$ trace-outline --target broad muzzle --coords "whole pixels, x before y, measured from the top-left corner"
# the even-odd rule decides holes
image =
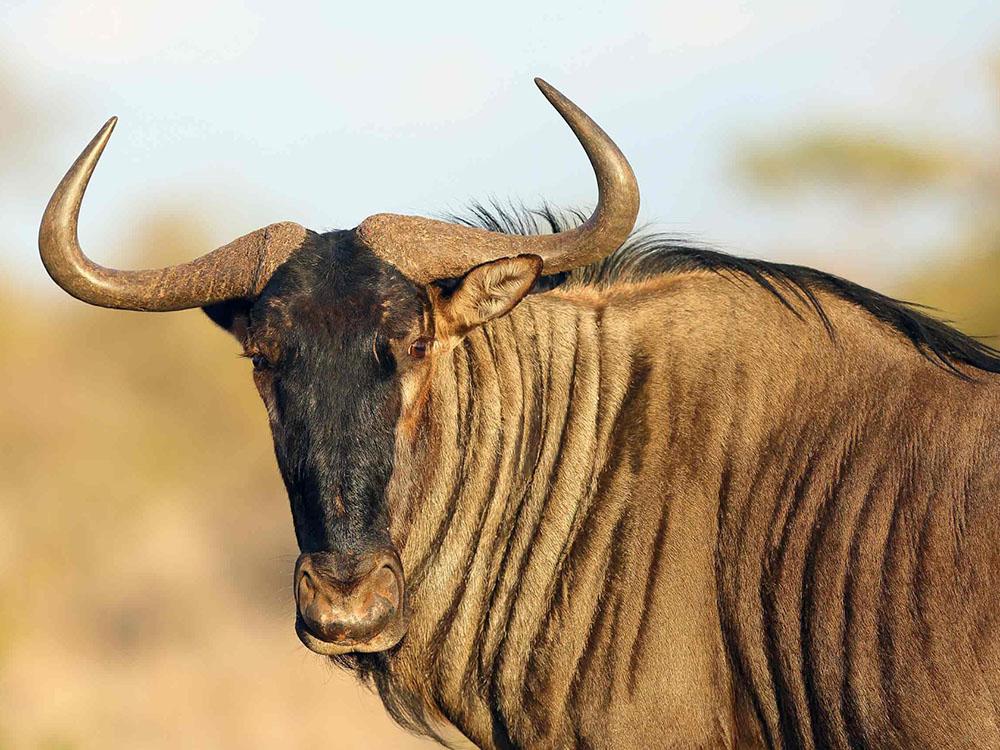
[[[399,557],[393,549],[382,549],[359,556],[348,557],[330,552],[304,554],[299,557],[295,569],[294,582],[297,611],[296,630],[301,641],[312,651],[326,655],[381,651],[396,645],[405,633],[405,623],[403,615],[404,581]]]

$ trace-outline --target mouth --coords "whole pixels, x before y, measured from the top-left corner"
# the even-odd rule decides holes
[[[302,618],[296,615],[295,630],[299,639],[306,648],[315,653],[326,656],[334,656],[352,653],[372,653],[388,650],[400,642],[405,632],[405,628],[392,627],[368,640],[362,641],[347,638],[333,642],[321,639],[311,633]]]

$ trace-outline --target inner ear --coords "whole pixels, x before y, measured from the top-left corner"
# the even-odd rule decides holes
[[[438,287],[432,287],[432,294],[438,329],[449,335],[463,335],[472,329],[489,321],[507,314],[530,292],[542,271],[542,259],[536,255],[520,255],[483,264],[472,269],[461,280],[450,294]]]
[[[236,299],[202,307],[203,312],[214,322],[234,336],[241,344],[245,343],[252,300]]]

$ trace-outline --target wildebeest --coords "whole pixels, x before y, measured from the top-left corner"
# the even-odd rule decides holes
[[[1000,354],[905,304],[810,268],[735,258],[633,230],[639,203],[634,175],[618,148],[590,118],[543,81],[541,90],[574,131],[595,168],[600,201],[590,218],[480,208],[464,223],[375,214],[354,229],[317,234],[290,223],[272,224],[188,264],[155,271],[124,272],[97,267],[80,250],[75,230],[82,195],[114,124],[103,127],[57,188],[41,223],[40,250],[48,272],[68,292],[93,305],[155,311],[200,307],[242,343],[268,414],[301,554],[295,566],[296,631],[305,646],[352,670],[377,688],[390,714],[407,727],[431,734],[449,722],[479,745],[498,747],[1000,747],[1000,640],[997,627],[1000,556]]]

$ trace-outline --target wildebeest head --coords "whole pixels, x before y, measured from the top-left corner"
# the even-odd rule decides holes
[[[310,649],[325,654],[384,650],[398,643],[406,631],[405,574],[391,536],[387,489],[394,470],[394,443],[400,421],[409,417],[434,358],[444,356],[470,330],[508,312],[527,294],[541,273],[556,273],[594,262],[616,249],[632,231],[638,208],[638,191],[632,171],[614,143],[584,112],[540,80],[539,87],[577,135],[594,167],[599,189],[599,203],[590,219],[577,229],[553,235],[521,237],[415,217],[377,214],[354,229],[318,235],[292,223],[271,224],[187,264],[149,271],[121,271],[97,266],[83,254],[75,232],[82,195],[115,123],[113,119],[100,131],[60,183],[43,217],[39,245],[47,271],[66,291],[87,302],[105,307],[157,311],[200,307],[237,337],[254,366],[254,380],[268,411],[277,458],[289,494],[300,555],[295,567],[296,631]]]
[[[324,654],[382,650],[395,644],[405,632],[404,578],[399,555],[389,535],[387,488],[392,474],[396,429],[404,409],[415,409],[413,394],[430,369],[431,362],[469,329],[510,310],[530,289],[542,267],[538,256],[525,255],[486,264],[471,271],[450,294],[415,284],[356,240],[353,232],[309,235],[303,246],[276,272],[256,301],[214,304],[205,311],[239,339],[253,365],[255,383],[269,416],[276,454],[289,496],[300,555],[295,568],[296,630],[310,649]]]

